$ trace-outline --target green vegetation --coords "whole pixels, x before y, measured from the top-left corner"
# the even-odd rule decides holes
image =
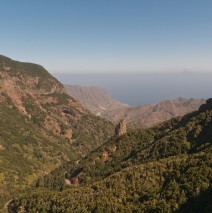
[[[76,152],[74,150],[71,146],[64,142],[57,136],[52,137],[52,141],[48,140],[48,137],[44,136],[41,132],[38,126],[34,122],[28,121],[26,122],[27,118],[23,115],[21,115],[17,109],[8,107],[9,104],[4,102],[0,102],[0,144],[4,148],[0,150],[0,169],[3,179],[0,184],[1,187],[7,187],[7,192],[5,190],[5,193],[9,192],[21,186],[26,186],[33,182],[38,176],[50,171],[61,164],[64,160],[65,157],[73,158]],[[5,195],[1,193],[0,197]],[[62,141],[59,144],[58,141]]]
[[[33,64],[17,62],[0,55],[0,146],[0,209],[11,197],[11,195],[16,195],[29,188],[37,182],[37,179],[44,176],[62,165],[76,160],[104,142],[113,134],[113,125],[109,122],[105,122],[99,118],[85,111],[78,102],[63,92],[63,86],[55,79],[41,66]],[[63,109],[68,109],[68,113]]]
[[[212,98],[196,112],[187,115],[180,119],[171,120],[149,129],[130,130],[122,137],[114,136],[114,127],[111,123],[93,115],[83,109],[79,103],[64,93],[62,86],[41,67],[37,65],[13,61],[0,55],[0,85],[4,85],[0,89],[0,210],[9,199],[8,208],[9,213],[24,212],[52,212],[56,213],[77,212],[176,212],[212,212],[212,207],[210,202],[212,178]]]
[[[204,150],[211,146],[212,131],[212,126],[211,122],[212,118],[212,110],[205,111],[201,111],[193,113],[183,117],[179,122],[173,125],[171,121],[168,121],[156,127],[149,129],[130,130],[128,133],[121,137],[114,137],[104,144],[79,161],[77,165],[72,163],[63,168],[66,173],[66,178],[73,179],[77,177],[75,174],[78,170],[82,169],[83,171],[78,178],[81,184],[86,184],[101,180],[122,169],[127,167],[143,163],[156,161],[173,156],[177,156],[183,154],[190,154],[199,152]],[[63,184],[54,182],[49,186],[55,186],[60,185],[60,189],[64,187],[65,189],[63,178],[60,173],[56,172],[61,177],[56,180],[62,180]],[[48,179],[48,175],[47,175],[44,182],[39,186],[45,186],[47,182],[51,183],[52,178]]]
[[[145,130],[132,130],[121,137],[114,137],[97,149],[93,151],[76,164],[71,163],[64,165],[61,169],[63,176],[58,169],[37,182],[37,188],[27,192],[14,200],[10,206],[9,212],[16,212],[20,206],[28,212],[74,212],[107,212],[202,212],[211,212],[212,208],[208,195],[211,195],[212,171],[212,149],[211,145],[212,141],[212,108],[210,107],[183,117],[177,124],[169,121],[151,129]],[[71,181],[72,186],[64,186],[64,176]],[[75,187],[76,182],[80,186]],[[69,169],[65,174],[63,172]],[[212,102],[208,101],[207,105]]]
[[[42,78],[43,81],[47,79],[54,79],[56,82],[62,86],[62,84],[60,83],[47,72],[49,71],[45,70],[42,66],[36,64],[30,63],[25,63],[13,60],[4,56],[0,55],[0,70],[2,73],[5,69],[7,70],[14,76],[20,76],[20,74],[23,75],[27,76],[38,77]],[[47,81],[46,83],[48,83]]]
[[[189,157],[183,155],[178,158],[171,157],[157,162],[152,162],[142,165],[129,167],[99,182],[94,183],[90,185],[77,188],[74,188],[60,192],[49,191],[41,189],[35,192],[29,192],[27,195],[15,200],[9,212],[16,212],[18,207],[21,206],[28,212],[72,212],[74,209],[74,212],[172,212],[178,209],[181,204],[186,202],[188,198],[193,197],[201,193],[206,191],[209,186],[211,177],[209,160],[209,156],[204,154],[200,154]],[[188,170],[184,171],[186,167]]]

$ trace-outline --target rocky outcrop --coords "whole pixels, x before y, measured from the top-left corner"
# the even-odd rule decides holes
[[[0,150],[4,150],[4,148],[1,144],[0,146]]]
[[[77,111],[72,108],[64,107],[62,111],[64,111],[62,112],[68,115],[70,115],[74,117],[79,117],[79,113],[77,113]]]
[[[68,179],[70,180],[71,185],[76,186],[80,186],[78,185],[82,182],[81,175],[83,171],[83,168],[78,168],[72,172]]]
[[[115,145],[113,146],[112,146],[104,150],[101,157],[102,157],[103,160],[108,160],[108,159],[112,153],[116,152],[117,148]]]
[[[122,119],[116,127],[115,129],[115,133],[117,136],[121,136],[125,134],[127,130],[126,120],[124,119]]]
[[[104,152],[103,150],[102,157],[105,161],[106,160],[109,158],[109,152],[105,150]]]

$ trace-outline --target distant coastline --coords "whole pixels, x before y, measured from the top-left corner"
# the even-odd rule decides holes
[[[182,73],[174,73],[170,74],[164,73],[157,73],[129,74],[72,74],[52,73],[56,78],[64,84],[69,85],[92,86],[99,86],[105,88],[110,94],[114,98],[130,105],[134,106],[142,104],[151,104],[156,103],[162,100],[173,99],[178,97],[191,98],[202,98],[206,99],[211,97],[212,85],[212,73],[200,73],[184,72]]]

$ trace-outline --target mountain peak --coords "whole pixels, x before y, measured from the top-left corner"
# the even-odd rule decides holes
[[[17,61],[2,55],[0,55],[0,71],[1,73],[6,71],[8,74],[17,76],[18,77],[22,76],[35,77],[41,78],[41,80],[44,79],[54,79],[54,81],[61,85],[60,88],[62,85],[62,84],[52,76],[50,75],[46,69],[42,66],[38,64],[26,62],[23,62]]]

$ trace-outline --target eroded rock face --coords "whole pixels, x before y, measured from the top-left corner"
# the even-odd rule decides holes
[[[117,136],[121,136],[125,134],[127,129],[126,124],[126,120],[124,119],[122,119],[116,127],[115,129],[115,133]]]
[[[68,107],[64,107],[63,109],[63,113],[66,114],[70,115],[74,117],[79,117],[79,113],[75,112],[77,111],[72,108]]]
[[[109,95],[105,89],[98,87],[90,87],[84,86],[86,87],[81,86],[71,85],[66,85],[65,88],[67,93],[76,99],[79,100],[82,105],[94,114],[98,116],[100,116],[105,113],[112,110],[119,109],[123,109],[129,107],[128,105],[119,101],[115,100]]]

